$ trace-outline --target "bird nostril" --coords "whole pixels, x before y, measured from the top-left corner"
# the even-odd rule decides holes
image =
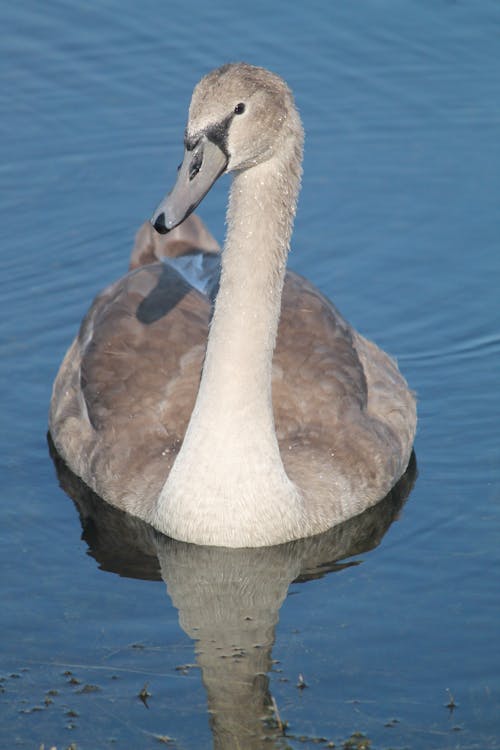
[[[154,222],[153,226],[156,231],[161,234],[166,234],[169,230],[166,225],[165,220],[165,213],[163,212],[158,215],[158,216]]]
[[[194,155],[189,167],[189,181],[193,180],[199,172],[201,168],[203,161],[203,149],[199,149]]]

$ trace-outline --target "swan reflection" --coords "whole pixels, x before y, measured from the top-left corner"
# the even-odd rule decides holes
[[[169,539],[138,519],[114,508],[100,499],[69,470],[50,446],[61,486],[73,500],[80,516],[84,538],[101,569],[129,577],[164,581],[169,595],[179,614],[180,627],[195,642],[196,655],[207,697],[214,747],[218,750],[281,748],[284,729],[276,713],[269,685],[275,631],[280,609],[292,582],[306,582],[358,563],[347,559],[375,548],[398,515],[412,488],[416,475],[416,461],[413,454],[408,470],[391,492],[377,505],[320,535],[272,547],[237,549],[194,545]]]

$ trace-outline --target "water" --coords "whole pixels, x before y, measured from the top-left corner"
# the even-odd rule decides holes
[[[358,3],[254,3],[246,10],[228,2],[184,4],[108,0],[95,4],[25,2],[2,6],[0,141],[2,315],[0,321],[2,610],[0,747],[154,748],[162,746],[157,736],[184,750],[208,747],[254,748],[261,710],[274,697],[287,736],[269,719],[267,748],[341,747],[353,732],[362,732],[376,749],[500,748],[499,557],[500,499],[498,374],[500,365],[499,256],[500,132],[500,7],[497,2],[363,0]],[[349,527],[320,550],[293,549],[277,554],[208,557],[152,536],[144,526],[128,525],[88,498],[79,499],[84,526],[56,477],[45,439],[50,383],[94,293],[124,272],[135,231],[168,188],[181,154],[181,142],[191,88],[208,69],[237,58],[281,72],[294,90],[306,129],[305,174],[289,266],[313,280],[360,330],[394,355],[419,398],[418,477],[410,497],[381,540],[395,506],[368,522],[368,532]],[[217,237],[224,235],[225,179],[204,200],[200,213]],[[235,574],[230,586],[220,584],[226,567]],[[146,684],[148,708],[137,696]],[[300,673],[308,687],[297,688]]]

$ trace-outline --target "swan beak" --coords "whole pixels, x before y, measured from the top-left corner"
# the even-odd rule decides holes
[[[165,234],[183,222],[195,209],[227,166],[228,156],[212,141],[203,135],[193,147],[185,149],[183,161],[179,169],[176,182],[171,192],[164,198],[155,211],[151,219],[152,226],[161,234]]]

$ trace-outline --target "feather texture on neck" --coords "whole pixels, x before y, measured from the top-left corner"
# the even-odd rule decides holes
[[[200,537],[207,538],[207,518],[213,519],[212,543],[241,546],[279,541],[272,537],[278,529],[282,539],[284,518],[288,526],[305,528],[300,495],[285,473],[275,432],[271,393],[272,359],[279,317],[285,269],[301,176],[302,129],[297,115],[294,134],[284,128],[283,146],[278,155],[236,174],[232,185],[227,219],[228,229],[223,255],[220,287],[216,302],[198,396],[181,450],[161,493],[155,515],[155,525],[178,539],[196,540],[195,524],[200,523]]]

